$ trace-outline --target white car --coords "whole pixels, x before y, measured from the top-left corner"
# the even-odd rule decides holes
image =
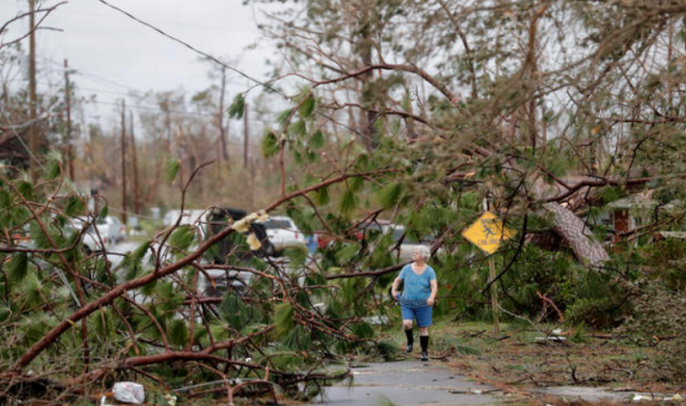
[[[126,238],[126,229],[125,225],[121,223],[119,219],[113,216],[105,216],[104,222],[98,223],[98,229],[102,232],[104,224],[105,225],[104,229],[110,243],[118,243]]]
[[[282,252],[285,248],[294,247],[298,247],[307,248],[307,244],[305,236],[302,232],[289,217],[283,216],[275,216],[271,217],[263,223],[266,229],[269,240],[274,246],[277,253]]]
[[[83,236],[83,243],[92,251],[103,251],[103,246],[112,242],[109,233],[109,227],[105,221],[102,221],[97,224],[89,224],[87,229]],[[78,231],[84,227],[86,220],[85,218],[77,217],[70,219],[68,226]],[[92,249],[97,246],[101,247],[98,249]],[[101,239],[102,245],[100,242]]]

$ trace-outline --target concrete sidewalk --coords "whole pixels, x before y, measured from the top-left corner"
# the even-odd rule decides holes
[[[466,378],[453,374],[445,365],[435,362],[423,362],[416,360],[371,364],[353,370],[354,377],[352,387],[346,386],[346,381],[325,389],[325,393],[316,399],[309,405],[364,406],[385,406],[389,402],[397,406],[430,405],[434,406],[455,405],[494,405],[499,402],[495,396],[485,393],[493,388],[467,381]]]

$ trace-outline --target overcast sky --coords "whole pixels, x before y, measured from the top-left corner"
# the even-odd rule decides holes
[[[98,100],[105,102],[117,102],[122,96],[116,93],[133,89],[143,92],[149,90],[170,90],[182,87],[191,92],[207,88],[210,83],[207,74],[210,65],[199,62],[200,56],[95,0],[69,0],[46,19],[43,25],[63,30],[63,32],[41,31],[37,37],[37,51],[43,80],[56,80],[61,74],[60,66],[65,58],[78,73],[73,79],[84,94],[97,94]],[[210,54],[218,56],[253,75],[263,78],[269,70],[264,61],[274,51],[268,42],[263,41],[253,50],[245,49],[258,41],[260,36],[256,21],[264,18],[259,10],[251,6],[243,6],[240,0],[107,0],[111,3]],[[28,9],[28,0],[0,0],[0,23]],[[234,93],[247,87],[249,82],[233,74],[231,89]],[[26,25],[17,24],[4,40],[25,31]],[[55,4],[56,0],[42,1],[43,7]],[[28,40],[24,40],[24,49],[28,50]]]

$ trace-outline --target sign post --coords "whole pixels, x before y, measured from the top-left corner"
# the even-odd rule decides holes
[[[462,236],[469,241],[488,254],[489,272],[489,283],[495,280],[496,274],[494,260],[492,255],[496,252],[502,242],[513,237],[516,233],[516,231],[503,226],[502,220],[498,219],[495,215],[487,211],[474,223],[462,232]],[[499,321],[499,315],[496,284],[492,283],[490,287],[490,293],[494,327],[494,334],[500,334]]]

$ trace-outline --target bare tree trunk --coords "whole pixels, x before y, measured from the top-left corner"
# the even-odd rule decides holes
[[[552,214],[556,233],[562,237],[571,247],[575,255],[584,265],[594,267],[601,267],[610,257],[600,242],[594,239],[590,230],[583,221],[572,212],[558,203],[552,202],[544,205],[544,209]]]
[[[369,6],[365,6],[363,21],[362,24],[361,35],[363,44],[362,49],[362,62],[364,66],[370,66],[372,63],[372,57],[371,20],[371,14]],[[369,152],[376,147],[376,130],[375,123],[378,117],[375,111],[367,110],[365,116],[363,132],[364,138],[363,142]],[[361,76],[362,80],[362,104],[370,109],[374,106],[369,105],[369,101],[364,96],[364,87],[369,84],[373,78],[373,71],[371,70]]]
[[[219,103],[218,120],[217,118],[220,135],[221,148],[220,156],[223,160],[228,162],[229,159],[227,150],[226,129],[224,126],[224,104],[226,81],[226,69],[222,66],[222,78],[220,96]]]

